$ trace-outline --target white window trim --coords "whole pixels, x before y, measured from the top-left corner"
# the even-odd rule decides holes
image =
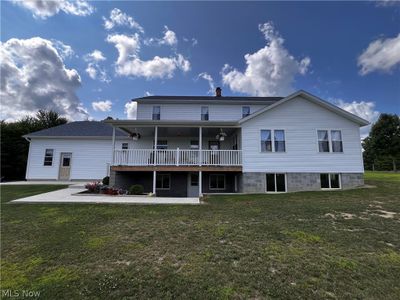
[[[332,128],[318,128],[316,129],[317,143],[317,152],[323,154],[343,154],[344,152],[343,133],[343,131],[342,129]],[[328,132],[329,152],[323,152],[319,151],[319,142],[318,131],[323,131],[328,131]],[[332,140],[331,135],[331,131],[340,131],[341,135],[342,149],[343,151],[341,152],[333,152]]]
[[[280,128],[274,129],[264,128],[259,130],[259,152],[262,153],[286,153],[287,151],[287,142],[286,129]],[[261,131],[263,130],[270,130],[271,132],[271,141],[272,145],[271,147],[271,151],[262,151],[261,142]],[[278,151],[280,152],[275,151],[275,131],[279,131],[277,130],[282,130],[284,133],[285,141],[285,151]]]
[[[125,142],[121,143],[121,149],[124,150],[128,150],[129,148],[129,143]],[[123,148],[124,144],[128,145],[127,146],[127,148]]]
[[[341,173],[321,173],[320,174],[321,177],[321,174],[328,174],[328,178],[329,188],[322,188],[321,186],[321,190],[338,190],[342,189],[341,178]],[[338,174],[339,176],[339,187],[337,188],[332,188],[331,185],[331,175],[333,174]],[[320,185],[322,184],[320,181]]]
[[[251,115],[251,106],[250,106],[244,105],[246,106],[242,106],[242,118],[246,117],[250,115]],[[246,107],[250,108],[249,109],[249,114],[246,116],[244,116],[243,109]]]
[[[45,148],[45,151],[43,159],[43,164],[41,164],[45,167],[53,167],[54,164],[55,152],[54,148]],[[49,165],[45,165],[46,155],[46,151],[48,150],[52,150],[52,163]]]
[[[171,174],[156,174],[156,176],[167,176],[169,179],[169,188],[157,188],[157,187],[156,185],[156,190],[170,190],[171,188]],[[161,183],[163,182],[161,179]]]
[[[226,175],[224,174],[210,174],[209,177],[209,190],[226,190]],[[223,176],[224,180],[224,188],[211,188],[211,176]]]
[[[270,194],[278,194],[287,193],[287,175],[286,173],[282,173],[278,172],[279,173],[272,173],[269,172],[265,173],[265,193]],[[276,175],[279,174],[283,174],[285,178],[285,191],[277,191],[277,186]],[[275,191],[267,191],[267,174],[272,174],[274,175],[274,179]]]
[[[210,107],[208,106],[201,106],[200,109],[200,120],[203,121],[209,121],[210,119]],[[207,108],[207,116],[208,116],[207,120],[203,120],[202,115],[203,117],[203,109],[204,107]]]
[[[161,120],[161,116],[162,106],[160,105],[153,105],[152,107],[151,116],[151,120],[155,120],[153,119],[154,113],[154,109],[155,107],[159,107],[160,108],[159,119],[160,120]]]

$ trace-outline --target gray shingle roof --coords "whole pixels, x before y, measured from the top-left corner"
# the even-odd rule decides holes
[[[95,137],[112,137],[112,126],[103,122],[95,121],[77,121],[69,123],[46,129],[34,132],[26,135],[26,137],[42,137],[67,136],[82,137],[86,136]],[[116,129],[116,136],[128,136],[122,130]]]
[[[223,96],[219,97],[211,96],[148,96],[146,97],[142,97],[134,99],[131,100],[133,101],[154,100],[169,101],[167,100],[187,101],[191,101],[208,100],[206,101],[214,100],[221,101],[219,100],[240,101],[246,101],[250,102],[252,101],[256,101],[275,102],[280,100],[284,98],[282,97],[250,97],[244,96],[246,97],[238,96]]]

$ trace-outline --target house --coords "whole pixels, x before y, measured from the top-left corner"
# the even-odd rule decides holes
[[[363,184],[363,164],[360,137],[360,127],[365,126],[368,122],[304,91],[299,91],[286,97],[224,97],[218,89],[216,96],[152,96],[134,99],[137,103],[137,118],[133,120],[108,120],[104,122],[76,122],[26,135],[31,141],[26,179],[92,179],[104,177],[109,171],[110,184],[126,188],[133,184],[142,184],[146,192],[152,192],[159,196],[196,196],[206,193],[268,193],[352,188]]]

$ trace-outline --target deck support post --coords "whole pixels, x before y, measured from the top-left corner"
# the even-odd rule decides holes
[[[156,195],[156,172],[154,169],[153,174],[153,195]]]
[[[203,196],[202,195],[202,171],[199,171],[199,178],[198,182],[199,186],[199,197]]]
[[[115,131],[116,133],[115,128],[113,125],[112,138],[112,149],[111,164],[113,166],[115,162]]]
[[[157,157],[158,143],[157,138],[158,140],[158,126],[155,126],[155,130],[154,143],[154,163],[153,161],[154,167],[157,163]]]
[[[202,127],[199,127],[199,166],[203,165],[202,164]]]

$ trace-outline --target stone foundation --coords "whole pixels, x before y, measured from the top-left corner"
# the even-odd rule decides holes
[[[289,192],[308,191],[314,191],[319,190],[321,189],[320,178],[320,174],[318,173],[288,173],[286,174],[287,186],[287,191]]]
[[[243,193],[265,193],[266,189],[265,184],[266,182],[265,177],[265,173],[249,172],[244,172],[246,173],[242,173],[241,180],[240,179],[241,187],[238,189]]]
[[[321,190],[320,173],[286,173],[287,192],[310,191],[317,191]],[[239,191],[245,193],[266,193],[266,173],[256,172],[246,172],[243,173],[239,182]],[[363,173],[341,173],[341,189],[348,189],[353,188],[364,185]]]
[[[342,189],[348,189],[353,188],[364,185],[364,178],[363,173],[343,173],[341,174],[342,184]]]

